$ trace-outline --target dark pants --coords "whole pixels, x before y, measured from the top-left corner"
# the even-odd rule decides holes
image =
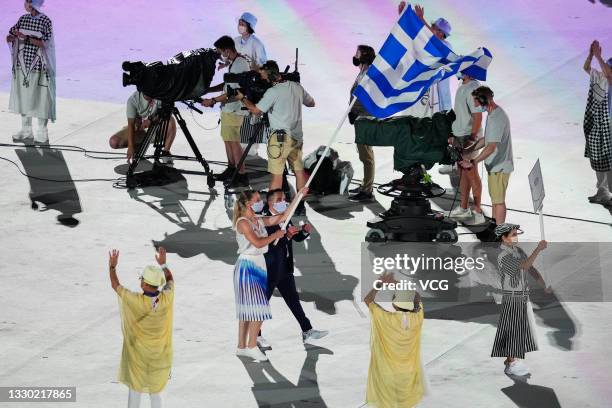
[[[306,316],[300,302],[299,295],[296,288],[295,279],[293,273],[287,273],[286,271],[276,272],[268,271],[268,290],[267,294],[268,300],[272,297],[275,288],[278,288],[279,291],[287,305],[300,325],[302,332],[306,332],[312,328],[310,321]],[[282,274],[282,276],[274,276],[278,274]]]

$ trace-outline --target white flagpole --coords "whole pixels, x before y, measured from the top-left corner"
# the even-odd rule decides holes
[[[349,113],[358,98],[354,97],[352,101],[349,105],[336,128],[325,149],[317,164],[310,175],[305,187],[309,187],[323,160],[329,152],[331,146],[334,142],[337,137],[339,132]],[[281,225],[281,229],[284,231],[288,222],[290,221],[297,207],[297,203],[291,210],[285,222]],[[298,204],[302,197],[301,193],[299,190],[295,199],[298,200]],[[274,243],[275,246],[279,240],[278,238]]]
[[[543,211],[543,205],[541,205],[538,212],[539,212],[539,219],[541,236],[541,240],[545,240],[544,226]]]

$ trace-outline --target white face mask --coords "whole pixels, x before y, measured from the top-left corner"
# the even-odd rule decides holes
[[[519,236],[514,236],[511,238],[511,242],[514,244],[518,243],[519,242],[518,237]]]
[[[244,35],[247,31],[246,27],[242,25],[238,25],[238,30],[239,34],[243,35],[243,33]]]
[[[481,105],[482,106],[479,106],[475,108],[475,112],[479,113],[483,113],[486,112],[486,108],[485,107]]]
[[[273,204],[273,209],[279,213],[284,213],[288,207],[288,203],[287,202],[283,200],[284,201],[277,202]]]
[[[264,206],[264,204],[262,200],[256,201],[258,202],[253,203],[251,207],[252,209],[255,213],[259,213],[263,210]]]

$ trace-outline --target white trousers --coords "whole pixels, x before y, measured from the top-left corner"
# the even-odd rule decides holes
[[[135,391],[130,389],[128,399],[128,408],[139,408],[141,400],[142,393]],[[162,406],[160,393],[155,394],[149,394],[151,403],[151,408],[161,408]]]
[[[597,195],[603,195],[612,196],[612,170],[607,172],[596,172],[597,182]]]

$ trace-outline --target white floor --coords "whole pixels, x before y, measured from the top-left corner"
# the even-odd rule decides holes
[[[243,364],[234,354],[236,331],[232,278],[236,244],[221,195],[211,198],[203,176],[186,175],[186,182],[163,189],[138,190],[137,198],[105,181],[54,184],[25,179],[10,162],[0,160],[1,259],[0,336],[0,386],[75,385],[79,407],[113,407],[126,405],[127,389],[116,382],[121,340],[117,302],[107,277],[107,250],[121,249],[119,276],[124,285],[137,289],[137,274],[144,265],[153,262],[153,241],[167,247],[177,284],[172,378],[163,396],[167,407],[321,406],[355,408],[364,403],[369,357],[369,318],[361,300],[359,251],[370,217],[389,205],[389,198],[376,196],[380,204],[361,206],[333,198],[309,209],[308,216],[316,231],[307,250],[299,243],[296,253],[297,279],[305,310],[315,327],[332,330],[319,349],[303,350],[298,326],[280,298],[272,298],[273,319],[263,329],[273,346],[268,364]],[[300,46],[302,80],[319,105],[304,114],[306,153],[326,142],[345,107],[355,73],[349,61],[357,43],[367,42],[378,48],[394,21],[395,2],[262,2],[255,4],[240,2],[172,2],[109,2],[107,7],[58,0],[48,5],[58,36],[58,121],[50,126],[50,143],[106,151],[108,137],[124,123],[124,100],[132,90],[120,88],[121,60],[166,58],[182,50],[209,45],[223,33],[234,34],[234,19],[246,6],[261,18],[258,33],[281,65],[290,62],[294,46]],[[531,208],[527,175],[536,159],[540,157],[546,188],[545,213],[545,221],[547,238],[553,242],[612,242],[611,213],[604,207],[587,203],[586,197],[594,193],[594,175],[583,155],[584,140],[581,129],[588,77],[580,70],[590,41],[598,37],[608,54],[612,46],[609,24],[612,9],[585,1],[563,6],[551,1],[537,3],[476,1],[460,5],[447,1],[425,6],[430,17],[446,13],[454,24],[456,47],[462,52],[486,44],[495,55],[489,82],[512,121],[516,170],[510,181],[508,207],[529,212]],[[432,387],[421,407],[603,407],[610,401],[609,342],[612,332],[609,303],[565,303],[552,318],[540,310],[538,324],[540,351],[527,356],[533,375],[528,384],[516,384],[502,373],[502,360],[488,357],[495,332],[496,313],[465,319],[428,318],[423,334],[423,354]],[[31,176],[65,179],[116,179],[125,168],[124,159],[98,160],[77,152],[0,147],[0,156],[14,161]],[[206,159],[224,160],[218,129],[214,129],[219,113],[208,111],[202,117],[183,113]],[[525,242],[540,239],[537,216],[510,210],[508,220],[523,225]],[[344,125],[335,147],[361,174],[349,124]],[[378,183],[392,180],[392,149],[376,149]],[[0,143],[11,143],[10,135],[18,129],[18,117],[0,110]],[[8,107],[8,53],[0,53],[0,106]],[[0,26],[10,27],[21,13],[16,9],[1,14]],[[184,139],[179,134],[174,153],[189,153]],[[70,228],[57,220],[61,213],[64,220],[73,216],[79,224]],[[39,194],[39,210],[31,209],[30,192]],[[431,171],[438,183],[448,186],[448,178]],[[193,164],[177,163],[177,167],[197,169]]]

